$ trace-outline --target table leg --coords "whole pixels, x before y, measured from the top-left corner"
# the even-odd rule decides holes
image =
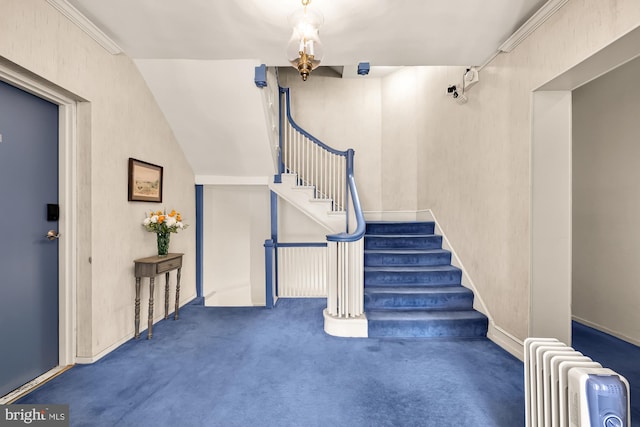
[[[176,294],[175,305],[174,320],[178,320],[179,314],[179,302],[180,284],[181,272],[181,268],[177,268],[177,275]]]
[[[164,319],[168,319],[169,299],[169,281],[170,277],[169,276],[169,272],[165,272],[165,309],[164,313],[165,313]]]
[[[148,328],[148,334],[147,339],[151,339],[152,337],[153,320],[154,298],[154,285],[155,285],[154,281],[155,277],[150,277],[150,290],[149,301]]]
[[[135,290],[136,288],[135,309],[135,339],[139,339],[140,335],[139,331],[140,317],[140,277],[136,277]]]

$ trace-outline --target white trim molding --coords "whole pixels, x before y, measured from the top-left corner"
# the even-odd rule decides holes
[[[525,343],[503,329],[495,325],[494,322],[490,321],[487,334],[487,338],[521,361],[524,361],[524,344]]]
[[[225,176],[203,175],[195,175],[195,185],[232,185],[249,186],[253,185],[260,186],[268,186],[270,181],[270,176]]]
[[[517,30],[498,48],[498,52],[510,52],[514,49],[532,33],[562,7],[569,0],[549,0]]]
[[[66,0],[46,0],[51,5],[87,34],[106,50],[110,53],[114,55],[122,53],[123,51],[116,42],[115,42],[79,11]]]

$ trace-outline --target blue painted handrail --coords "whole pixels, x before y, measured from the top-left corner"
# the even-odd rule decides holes
[[[289,88],[280,87],[280,92],[285,94],[286,101],[285,105],[286,115],[288,121],[292,126],[296,130],[302,134],[316,144],[328,151],[334,154],[344,156],[346,157],[348,151],[343,151],[337,150],[328,146],[304,130],[298,125],[296,124],[291,115],[290,106],[290,97]]]
[[[290,102],[290,93],[289,88],[279,87],[280,93],[285,95],[285,107],[286,119],[295,130],[299,132],[314,143],[333,154],[346,157],[346,189],[351,196],[354,211],[357,224],[356,229],[353,233],[349,233],[349,214],[348,203],[345,207],[346,213],[346,231],[342,233],[327,236],[327,240],[333,242],[353,242],[359,240],[364,236],[366,225],[355,181],[354,172],[354,150],[350,149],[345,151],[336,150],[328,146],[306,131],[296,124],[291,115]],[[284,165],[281,156],[283,150],[282,143],[282,132],[280,132],[279,169],[279,174],[284,173]],[[279,182],[279,175],[276,181]],[[283,108],[280,108],[281,113]]]
[[[347,187],[352,200],[357,225],[356,230],[352,233],[348,233],[348,209],[347,212],[347,231],[342,233],[326,236],[328,241],[335,242],[354,242],[359,240],[365,235],[366,225],[354,177],[354,151],[350,148],[347,153]]]

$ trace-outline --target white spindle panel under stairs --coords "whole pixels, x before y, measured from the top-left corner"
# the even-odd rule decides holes
[[[279,297],[326,297],[327,293],[327,248],[325,243],[313,246],[289,246],[285,243],[278,243],[278,289]]]
[[[361,316],[364,312],[364,276],[362,267],[363,263],[363,239],[351,242],[329,242],[328,247],[328,271],[330,275],[328,284],[327,307],[328,314],[338,318],[355,318]]]

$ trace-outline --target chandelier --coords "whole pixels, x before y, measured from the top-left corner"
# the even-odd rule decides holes
[[[289,18],[293,31],[287,47],[287,53],[288,59],[294,68],[298,70],[303,81],[306,81],[311,71],[318,67],[323,57],[323,46],[319,38],[319,29],[323,22],[323,17],[321,13],[310,6],[311,0],[302,0],[303,9],[293,13]]]

